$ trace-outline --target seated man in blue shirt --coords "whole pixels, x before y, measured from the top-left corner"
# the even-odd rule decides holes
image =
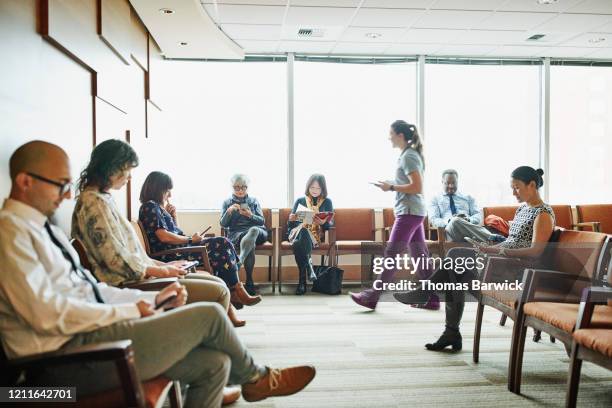
[[[466,242],[464,237],[469,237],[479,241],[484,241],[491,240],[493,234],[481,225],[482,215],[480,210],[472,196],[458,193],[458,174],[456,170],[450,169],[446,169],[442,174],[443,193],[434,197],[431,202],[428,211],[429,221],[432,226],[445,228],[447,241]]]

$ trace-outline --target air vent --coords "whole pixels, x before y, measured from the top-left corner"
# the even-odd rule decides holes
[[[308,38],[315,37],[323,37],[324,33],[325,32],[321,29],[305,28],[299,28],[298,31],[298,37],[310,37]]]
[[[536,34],[526,39],[529,41],[536,41],[541,39],[546,36],[543,34]]]

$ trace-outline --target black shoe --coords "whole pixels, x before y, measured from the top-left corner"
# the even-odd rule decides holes
[[[425,345],[426,349],[433,351],[440,351],[445,349],[446,347],[451,346],[453,351],[457,352],[462,349],[462,337],[459,331],[446,330],[434,344],[429,343]]]
[[[399,293],[394,293],[393,297],[400,302],[408,305],[419,304],[426,304],[430,297],[431,293],[426,291],[420,290],[409,291],[411,292]]]
[[[305,282],[299,282],[295,293],[297,295],[304,295],[306,292],[306,286]]]

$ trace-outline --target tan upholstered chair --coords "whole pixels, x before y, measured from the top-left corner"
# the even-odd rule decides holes
[[[578,226],[581,228],[587,228],[591,230],[608,234],[612,234],[612,204],[593,204],[591,205],[577,205],[576,207],[578,219]]]

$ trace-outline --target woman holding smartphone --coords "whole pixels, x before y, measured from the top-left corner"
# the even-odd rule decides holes
[[[180,247],[205,245],[213,273],[224,281],[231,291],[231,302],[240,308],[242,304],[253,305],[261,301],[261,296],[250,296],[245,289],[238,276],[239,265],[238,258],[233,245],[226,237],[205,237],[197,233],[187,237],[178,226],[176,216],[176,209],[169,202],[173,185],[171,177],[163,172],[154,171],[147,176],[141,190],[140,197],[141,205],[139,213],[139,219],[144,227],[152,252],[165,251]],[[165,262],[178,260],[198,261],[201,265],[203,261],[201,253],[174,253],[156,258]]]
[[[312,224],[305,224],[298,221],[296,213],[300,205],[306,207],[311,210],[316,214],[326,212],[333,212],[333,205],[328,196],[325,177],[321,174],[312,174],[306,184],[305,196],[297,199],[294,204],[292,211],[288,218],[287,230],[289,234],[287,238],[292,244],[295,260],[298,266],[299,274],[299,281],[296,291],[296,295],[303,295],[306,291],[306,276],[312,281],[316,279],[312,264],[311,253],[312,249],[319,246],[322,234],[333,225],[333,220],[327,218],[323,219],[319,217],[315,216]]]
[[[393,257],[408,248],[412,257],[416,258],[429,255],[425,241],[423,222],[426,215],[426,207],[423,194],[423,176],[424,168],[423,147],[416,126],[401,120],[397,120],[390,125],[389,138],[393,147],[399,149],[401,153],[398,159],[395,180],[391,182],[381,181],[374,185],[386,192],[395,192],[395,202],[394,209],[395,219],[385,253],[385,257]],[[370,309],[375,309],[381,293],[373,288],[357,293],[350,293],[353,302]],[[387,284],[392,281],[396,272],[394,268],[385,270],[380,279]],[[433,294],[424,308],[439,310],[439,300],[437,295]],[[420,268],[416,273],[422,279],[429,277],[431,271]]]
[[[260,205],[257,199],[247,194],[249,182],[248,177],[242,174],[235,174],[231,179],[233,192],[232,196],[223,202],[220,223],[221,227],[226,228],[228,232],[228,237],[236,248],[240,248],[239,260],[244,267],[246,274],[246,289],[249,294],[255,295],[257,290],[253,280],[253,271],[255,263],[255,255],[254,251],[256,246],[264,243],[268,238],[268,233],[265,227],[265,219]]]

